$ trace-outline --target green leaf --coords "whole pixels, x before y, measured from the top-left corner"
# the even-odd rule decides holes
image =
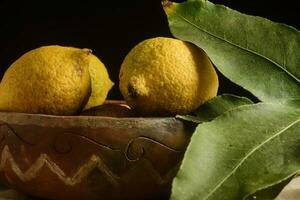
[[[253,104],[253,102],[247,98],[228,94],[224,94],[216,97],[210,100],[204,104],[199,107],[193,114],[194,115],[179,115],[175,117],[188,121],[191,121],[197,123],[203,122],[206,121],[210,121],[225,112],[244,105]]]
[[[258,191],[255,193],[251,195],[246,198],[248,200],[260,199],[267,200],[274,200],[277,196],[277,194],[279,194],[285,186],[289,184],[290,182],[294,177],[292,176],[293,177],[289,177],[285,180],[284,180],[277,184],[274,184],[274,185]]]
[[[222,73],[233,82],[245,88],[261,100],[266,102],[287,103],[292,102],[300,107],[300,32],[294,28],[283,24],[276,23],[260,17],[252,16],[243,14],[221,5],[216,5],[206,0],[192,0],[182,3],[163,2],[168,19],[170,28],[173,35],[178,38],[192,43],[203,49],[208,55],[219,70]]]
[[[212,121],[199,124],[194,134],[188,147],[180,169],[173,183],[171,199],[176,200],[238,200],[251,198],[252,195],[256,195],[257,200],[265,198],[260,198],[259,191],[267,189],[272,192],[272,196],[276,196],[283,186],[275,188],[295,174],[300,170],[300,109],[295,108],[278,104],[272,104],[260,103],[258,104],[242,106],[227,112],[216,118]],[[261,192],[262,196],[267,192]]]

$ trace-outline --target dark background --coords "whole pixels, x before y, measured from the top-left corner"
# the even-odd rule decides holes
[[[97,1],[88,0],[74,1],[56,1],[42,0],[38,1],[28,0],[24,1],[20,0],[0,0],[0,80],[4,72],[11,63],[27,51],[40,46],[54,44],[73,46],[83,48],[90,48],[105,64],[109,72],[111,78],[116,84],[109,94],[109,99],[120,99],[122,98],[118,89],[118,72],[123,59],[131,48],[139,42],[147,38],[158,36],[171,36],[168,27],[167,20],[161,5],[160,0],[127,0],[119,1],[115,0]],[[261,1],[221,0],[211,0],[215,3],[220,3],[247,14],[256,15],[268,18],[274,21],[289,24],[299,29],[299,23],[300,17],[298,13],[299,9],[296,5],[296,1],[289,0],[274,2]],[[233,93],[247,96],[253,99],[251,95],[240,88],[231,83],[225,78],[220,75],[220,93]]]

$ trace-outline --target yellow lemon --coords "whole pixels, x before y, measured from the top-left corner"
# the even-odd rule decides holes
[[[216,96],[218,88],[218,77],[214,68],[208,57],[204,51],[189,43],[176,39],[170,38],[158,37],[156,38],[148,39],[140,43],[131,50],[125,58],[121,67],[119,77],[120,81],[119,84],[120,90],[124,98],[131,108],[141,115],[162,116],[180,114],[186,114],[191,112],[208,100]]]
[[[12,64],[5,73],[0,86],[0,110],[9,111],[31,113],[38,113],[62,115],[71,115],[76,113],[84,107],[88,101],[90,96],[94,92],[90,89],[95,81],[90,81],[96,76],[92,73],[90,74],[90,69],[96,67],[91,60],[95,59],[90,50],[71,47],[65,47],[54,45],[37,48],[27,52]]]
[[[96,56],[91,54],[89,58],[90,63],[89,65],[89,69],[91,80],[91,95],[88,101],[83,110],[86,110],[90,108],[98,106],[103,104],[105,100],[110,89],[113,87],[114,83],[110,80],[109,75],[105,66]]]

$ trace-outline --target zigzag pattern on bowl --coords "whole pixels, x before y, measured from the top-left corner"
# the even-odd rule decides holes
[[[13,128],[6,124],[0,122],[0,128],[6,128],[5,134],[0,134],[0,143],[5,144],[0,155],[0,172],[5,171],[5,168],[9,167],[21,181],[26,182],[36,178],[43,168],[47,168],[66,185],[73,186],[82,182],[94,169],[101,171],[109,183],[116,187],[120,185],[119,180],[128,173],[134,170],[135,166],[131,167],[121,175],[115,174],[103,160],[100,154],[97,155],[93,154],[80,166],[77,169],[73,175],[67,175],[50,156],[45,153],[41,153],[35,161],[30,166],[27,170],[22,171],[16,160],[11,152],[10,148],[5,142],[5,140],[9,135],[18,138],[19,141],[27,145],[31,145],[26,142]],[[182,151],[174,149],[151,138],[140,136],[129,141],[123,153],[124,157],[127,162],[136,163],[142,159],[144,164],[145,165],[149,175],[153,177],[158,184],[164,184],[171,181],[176,172],[178,166],[174,166],[163,176],[157,171],[150,160],[143,158],[145,151],[143,143],[149,143],[160,146],[162,148],[170,152],[181,155]],[[75,134],[67,133],[86,141],[92,145],[100,146],[106,149],[114,151],[119,151],[119,149],[112,149],[103,144],[99,144],[88,138],[79,136]],[[55,143],[62,140],[55,137],[54,142]],[[134,151],[133,156],[129,155]],[[63,134],[59,136],[66,135]]]
[[[84,178],[88,176],[89,173],[95,169],[100,170],[111,184],[117,186],[118,184],[117,180],[119,177],[112,172],[102,160],[99,156],[92,155],[88,161],[83,164],[72,177],[66,176],[63,170],[61,170],[59,166],[46,154],[41,154],[35,162],[24,172],[20,169],[13,156],[10,151],[9,147],[6,145],[3,149],[1,154],[0,167],[0,171],[2,171],[7,163],[10,163],[11,168],[18,177],[24,182],[31,180],[36,178],[42,168],[45,167],[52,171],[57,177],[67,185],[73,186],[74,185],[81,182]]]

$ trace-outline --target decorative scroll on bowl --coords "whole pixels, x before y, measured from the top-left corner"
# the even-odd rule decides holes
[[[58,116],[4,112],[0,112],[0,181],[17,190],[33,196],[49,199],[90,199],[118,200],[151,199],[167,199],[169,194],[172,180],[176,174],[194,127],[174,118],[123,118],[92,116]]]

